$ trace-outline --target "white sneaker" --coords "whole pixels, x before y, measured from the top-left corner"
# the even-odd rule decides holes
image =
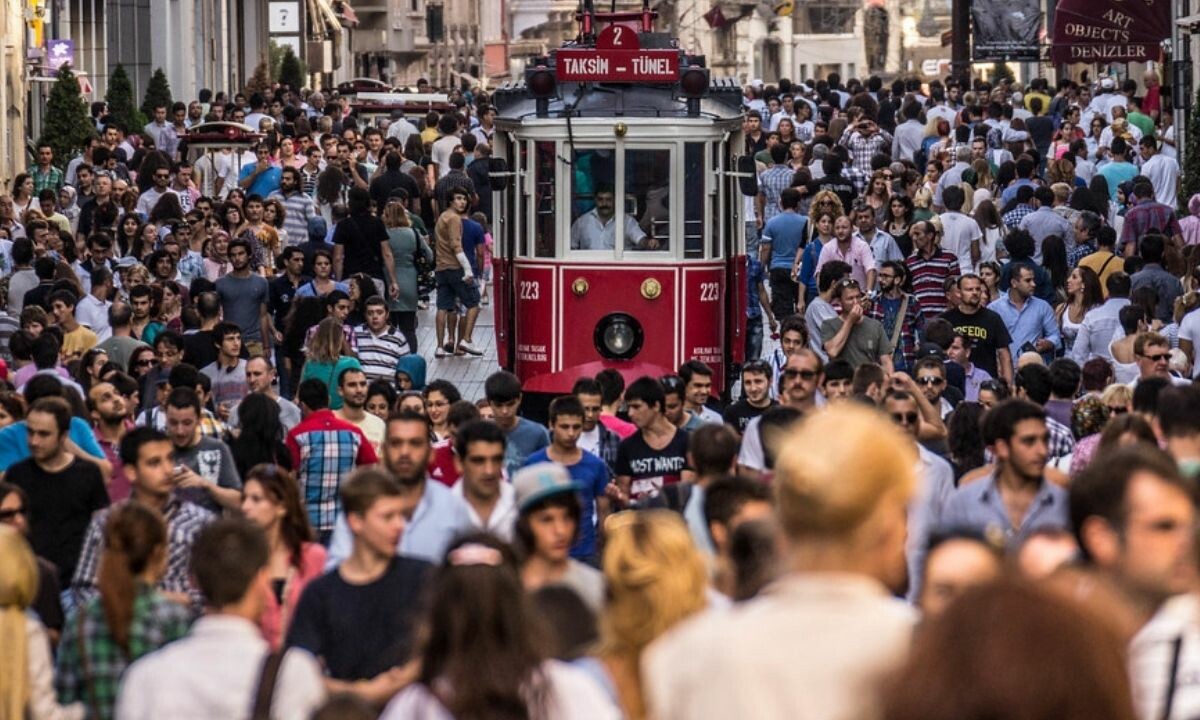
[[[469,341],[459,341],[458,350],[474,356],[483,356],[483,351],[477,348]]]
[[[439,345],[435,351],[435,358],[445,358],[451,354],[446,351],[444,347]]]

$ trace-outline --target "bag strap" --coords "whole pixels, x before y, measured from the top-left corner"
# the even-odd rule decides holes
[[[1168,680],[1161,719],[1168,720],[1171,716],[1172,710],[1177,687],[1177,678],[1183,641],[1182,635],[1173,640],[1172,645],[1172,653]]]
[[[275,688],[283,657],[283,650],[269,653],[264,659],[257,686],[251,720],[269,720]]]
[[[898,344],[907,310],[909,298],[908,294],[904,294],[896,318],[896,322],[893,328],[890,340],[893,348],[893,354],[900,348]]]
[[[1106,260],[1102,266],[1098,276],[1102,278],[1105,270],[1112,261],[1117,258],[1117,255],[1114,253]]]

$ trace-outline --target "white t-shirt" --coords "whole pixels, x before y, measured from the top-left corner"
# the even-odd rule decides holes
[[[1192,343],[1193,351],[1200,351],[1200,316],[1200,312],[1194,310],[1185,315],[1179,324],[1178,337],[1181,340],[1187,340]],[[1196,359],[1194,356],[1193,361],[1194,366],[1193,371],[1193,378],[1200,378],[1200,363],[1196,363]],[[1196,353],[1200,356],[1200,352]]]
[[[1177,204],[1177,185],[1179,174],[1178,161],[1158,152],[1148,160],[1143,163],[1140,173],[1148,178],[1154,186],[1156,202],[1173,207]]]
[[[940,215],[943,228],[943,237],[941,241],[941,246],[944,251],[954,254],[958,259],[961,273],[972,272],[974,264],[971,257],[971,243],[982,239],[983,235],[977,222],[971,217],[958,212],[949,211]]]

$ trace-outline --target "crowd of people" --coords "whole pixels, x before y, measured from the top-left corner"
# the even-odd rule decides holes
[[[48,146],[0,203],[0,350],[0,702],[3,718],[868,718],[1191,718],[1200,714],[1200,628],[1195,483],[1200,470],[1200,389],[1191,384],[1200,318],[1200,194],[1176,217],[1179,176],[1169,104],[1152,74],[1142,81],[986,83],[827,80],[746,87],[745,148],[760,164],[757,195],[744,198],[751,329],[728,403],[713,392],[727,383],[697,359],[660,376],[629,378],[609,368],[550,401],[545,424],[532,418],[519,377],[497,370],[477,401],[429,370],[416,342],[416,313],[436,285],[436,357],[479,358],[474,323],[487,294],[492,213],[487,171],[495,114],[484,92],[451,93],[452,111],[362,127],[343,98],[286,89],[158,107],[146,128],[124,128],[94,106],[97,133],[80,156],[61,164]],[[262,131],[255,147],[190,155],[187,128],[229,118]]]

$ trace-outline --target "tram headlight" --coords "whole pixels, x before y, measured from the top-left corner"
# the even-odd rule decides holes
[[[594,343],[598,352],[605,358],[622,360],[634,357],[640,350],[644,341],[644,334],[640,323],[633,317],[624,313],[614,313],[605,317],[597,324],[594,334]]]
[[[709,72],[707,68],[691,66],[681,72],[679,87],[681,95],[688,99],[698,99],[707,95],[710,83]]]

